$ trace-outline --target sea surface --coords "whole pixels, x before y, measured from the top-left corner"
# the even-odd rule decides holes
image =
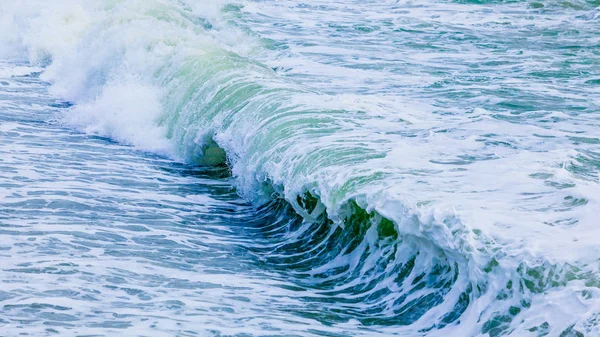
[[[436,1],[166,0],[0,0],[0,336],[385,336],[600,337],[600,2],[596,0],[556,1],[440,0]]]

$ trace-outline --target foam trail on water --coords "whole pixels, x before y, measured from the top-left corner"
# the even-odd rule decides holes
[[[559,127],[546,127],[536,122],[513,123],[509,117],[478,107],[466,115],[440,113],[433,102],[376,93],[338,93],[276,73],[266,62],[285,66],[286,59],[278,61],[273,40],[262,40],[239,21],[245,16],[238,5],[218,2],[116,0],[108,2],[75,0],[52,3],[29,1],[0,5],[5,57],[27,57],[31,63],[45,67],[42,78],[52,84],[51,93],[76,103],[63,120],[86,132],[97,134],[191,163],[216,164],[228,161],[241,193],[258,204],[269,203],[274,196],[284,198],[305,220],[294,239],[315,244],[302,247],[307,252],[339,240],[344,250],[324,250],[311,269],[326,271],[339,282],[332,290],[342,292],[356,282],[365,287],[376,279],[382,282],[371,302],[348,304],[351,309],[372,313],[361,323],[389,325],[398,333],[524,335],[543,331],[553,335],[576,330],[593,334],[599,331],[596,322],[600,295],[598,288],[599,227],[595,218],[599,203],[597,138],[588,138],[599,120],[575,115],[578,132],[560,112],[553,112]],[[309,66],[287,58],[297,71]],[[271,253],[293,256],[299,252],[283,249]],[[354,233],[360,242],[344,237],[344,230]],[[261,12],[256,3],[249,3],[249,12]],[[332,47],[325,56],[340,52]],[[361,26],[356,31],[375,29]],[[570,146],[576,136],[577,147]],[[273,240],[286,240],[276,235]]]

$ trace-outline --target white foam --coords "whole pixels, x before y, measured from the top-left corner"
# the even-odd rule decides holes
[[[119,142],[132,145],[139,149],[174,156],[175,154],[172,143],[166,139],[166,128],[157,125],[162,109],[159,99],[158,89],[132,82],[125,83],[112,83],[106,85],[99,96],[91,102],[78,105],[64,118],[66,122],[83,130],[88,133],[100,135],[109,137]]]

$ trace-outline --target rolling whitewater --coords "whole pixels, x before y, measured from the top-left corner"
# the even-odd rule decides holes
[[[600,337],[600,3],[596,0],[551,1],[461,1],[139,0],[2,0],[0,8],[0,336],[459,336]]]

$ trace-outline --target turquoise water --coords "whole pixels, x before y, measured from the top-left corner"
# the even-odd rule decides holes
[[[31,0],[0,3],[0,272],[0,335],[264,336],[600,336],[600,226],[600,4],[596,1],[437,1],[323,1],[61,0],[53,3]]]

